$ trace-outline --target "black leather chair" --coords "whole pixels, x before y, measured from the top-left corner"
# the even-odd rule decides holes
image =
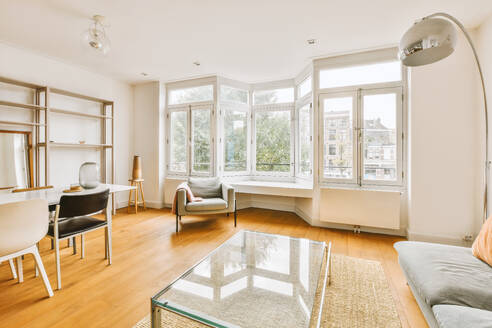
[[[85,195],[62,196],[59,205],[56,206],[54,221],[49,226],[47,235],[54,240],[56,262],[57,274],[57,281],[58,289],[61,289],[60,254],[59,241],[72,238],[75,244],[75,237],[81,235],[81,258],[84,258],[84,233],[102,228],[106,228],[106,250],[105,254],[109,257],[109,264],[111,261],[111,253],[108,249],[108,245],[111,238],[111,226],[106,220],[102,220],[89,216],[98,213],[107,209],[109,193],[109,189],[102,192]]]

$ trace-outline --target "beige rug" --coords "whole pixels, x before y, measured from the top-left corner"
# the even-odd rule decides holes
[[[332,262],[332,283],[326,288],[321,327],[326,328],[377,328],[381,327],[390,328],[402,328],[383,269],[379,262],[360,259],[339,255],[333,255]],[[210,327],[164,310],[162,316],[162,327],[189,328],[203,328]],[[150,328],[150,316],[147,316],[137,323],[133,328]]]

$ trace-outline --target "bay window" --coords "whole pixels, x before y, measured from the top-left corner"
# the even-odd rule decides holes
[[[170,130],[168,142],[170,151],[169,154],[169,162],[168,167],[169,171],[184,174],[187,172],[187,138],[188,133],[187,130],[187,111],[180,110],[171,112],[169,116],[170,124],[169,123]]]
[[[256,160],[255,169],[257,173],[276,173],[284,175],[291,171],[291,145],[292,141],[291,120],[292,110],[288,109],[282,110],[260,110],[255,112],[255,158]]]
[[[224,140],[224,168],[225,174],[229,174],[232,172],[248,172],[248,120],[249,112],[247,108],[243,109],[232,106],[221,106],[224,116],[223,120]]]
[[[403,106],[402,93],[403,89],[401,65],[397,60],[383,63],[320,70],[319,81],[321,90],[319,96],[320,131],[321,135],[320,152],[320,181],[325,182],[364,185],[400,185],[403,179],[402,156],[403,143],[402,138],[402,116]]]
[[[213,85],[204,85],[200,86],[180,89],[172,89],[168,92],[167,135],[167,169],[169,174],[174,175],[212,175],[213,171],[214,155],[214,140],[213,135],[214,123],[213,119],[214,115],[213,96]]]
[[[308,103],[298,109],[298,136],[299,140],[298,145],[298,156],[297,175],[303,177],[307,177],[312,175],[312,107],[312,103]]]

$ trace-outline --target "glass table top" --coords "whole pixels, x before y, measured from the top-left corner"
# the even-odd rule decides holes
[[[152,298],[152,306],[157,306],[215,327],[309,327],[319,278],[323,275],[321,271],[326,244],[322,242],[263,233],[242,230],[227,241],[167,287]]]

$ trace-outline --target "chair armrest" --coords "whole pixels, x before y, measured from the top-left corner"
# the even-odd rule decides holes
[[[177,200],[177,205],[176,207],[177,209],[181,216],[181,213],[186,213],[186,211],[185,207],[187,203],[186,189],[178,189],[177,191],[178,195]]]
[[[227,208],[231,211],[235,211],[235,192],[234,188],[227,184],[223,183],[222,184],[222,197],[227,203]]]

